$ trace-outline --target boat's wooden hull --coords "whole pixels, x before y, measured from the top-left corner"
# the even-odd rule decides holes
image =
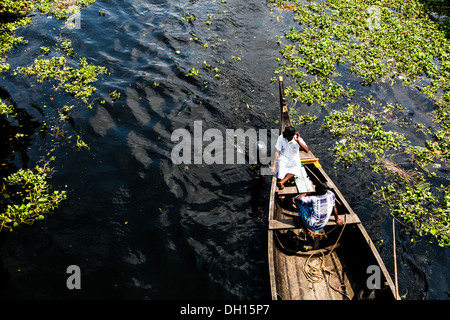
[[[301,245],[309,242],[302,240],[301,228],[293,219],[297,214],[297,208],[292,198],[297,195],[295,186],[287,187],[282,190],[278,190],[276,176],[272,178],[269,209],[268,255],[272,299],[295,300],[334,300],[362,298],[366,298],[371,292],[372,286],[377,279],[368,279],[375,273],[380,276],[379,281],[381,288],[372,292],[372,299],[375,293],[376,298],[395,299],[393,282],[377,250],[358,217],[353,211],[341,193],[320,165],[318,161],[311,152],[300,152],[301,159],[311,180],[315,183],[319,180],[326,183],[336,195],[336,203],[339,215],[345,222],[344,227],[338,227],[332,217],[325,228],[326,238],[320,240],[318,250],[312,250]],[[290,121],[284,98],[284,89],[280,78],[280,91],[282,130]],[[318,267],[318,278],[310,269],[311,265]]]

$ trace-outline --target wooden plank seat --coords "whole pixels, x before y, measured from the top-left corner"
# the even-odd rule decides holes
[[[293,219],[291,218],[287,218],[285,219],[274,219],[269,221],[269,228],[270,230],[293,229],[299,229],[298,225],[295,224]],[[361,222],[356,214],[347,214],[345,215],[339,215],[339,219],[340,218],[346,222],[346,224],[357,224]],[[327,226],[331,226],[336,225],[335,218],[332,214],[327,224]]]
[[[295,185],[293,186],[287,186],[285,187],[281,190],[277,187],[276,191],[279,196],[286,195],[299,194],[299,193],[296,186]]]

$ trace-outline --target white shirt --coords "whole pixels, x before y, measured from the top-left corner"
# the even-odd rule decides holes
[[[275,145],[276,150],[280,151],[280,155],[278,159],[278,178],[283,179],[286,175],[288,173],[294,174],[296,176],[300,176],[300,172],[301,164],[299,152],[300,150],[300,146],[297,141],[293,140],[289,141],[281,135],[280,135]],[[306,146],[306,144],[302,138],[300,138],[301,143]]]

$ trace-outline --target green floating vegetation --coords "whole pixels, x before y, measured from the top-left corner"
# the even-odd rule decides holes
[[[187,74],[184,75],[188,77],[199,75],[197,74],[199,74],[199,70],[193,67],[194,68],[191,68]]]
[[[432,146],[433,150],[435,150],[441,153],[443,158],[448,162],[450,162],[450,91],[448,91],[443,94],[442,98],[437,101],[435,105],[434,116],[434,121],[440,125],[441,129],[433,133],[433,136],[435,140],[433,143],[429,142],[426,147]]]
[[[285,34],[285,38],[291,42],[285,45],[281,51],[284,60],[280,72],[290,73],[297,82],[304,81],[305,72],[321,79],[340,76],[336,71],[337,66],[346,63],[351,63],[351,72],[358,74],[361,78],[361,84],[368,85],[383,77],[391,79],[400,78],[407,84],[423,80],[425,76],[432,79],[431,85],[427,85],[425,90],[431,94],[439,89],[448,88],[448,75],[450,71],[449,56],[449,41],[425,13],[420,1],[410,0],[401,2],[388,0],[378,1],[356,1],[328,0],[321,4],[313,3],[303,6],[297,1],[278,1],[278,4],[286,2],[293,3],[292,10],[295,14],[294,20],[303,26],[300,31],[294,26]]]
[[[9,114],[13,114],[13,107],[11,105],[7,104],[0,99],[0,115],[8,117]]]
[[[37,166],[33,169],[21,168],[4,179],[1,185],[0,208],[0,230],[11,230],[23,224],[31,224],[38,220],[45,219],[46,215],[54,211],[67,197],[66,191],[52,190],[49,181],[53,172],[49,164],[55,158],[51,156],[51,160]],[[96,89],[92,84],[96,80],[98,75],[106,73],[106,68],[88,64],[86,58],[80,58],[77,67],[73,61],[67,61],[66,56],[73,58],[76,54],[69,39],[57,39],[58,44],[55,51],[55,56],[47,59],[36,59],[32,65],[16,69],[30,76],[37,76],[40,83],[50,78],[56,81],[55,89],[61,88],[74,97],[79,97],[84,103]],[[15,30],[31,23],[30,14],[37,11],[43,14],[50,14],[69,23],[70,17],[78,13],[80,9],[95,2],[94,0],[1,0],[0,5],[0,73],[6,72],[11,68],[7,62],[7,54],[15,46],[24,45],[28,43],[26,39],[15,35]],[[15,118],[18,114],[15,106],[0,100],[0,116],[7,118]],[[58,110],[59,118],[55,120],[64,121],[68,120],[74,105],[65,105]],[[62,127],[59,123],[49,129],[55,132],[54,137],[59,138],[65,136]],[[88,145],[77,135],[76,146],[78,150],[89,149]],[[52,51],[50,47],[41,46],[40,51],[49,56]],[[19,139],[27,135],[18,131],[12,139]],[[120,95],[116,91],[113,95],[113,99],[118,99]],[[47,122],[43,121],[43,130],[47,130]],[[52,149],[47,155],[51,155]],[[14,71],[13,76],[18,74]]]
[[[80,8],[85,7],[95,2],[95,0],[35,0],[34,2],[35,8],[43,14],[50,14],[60,19],[66,20],[70,16],[75,14],[79,12]]]
[[[440,246],[450,246],[450,217],[449,213],[450,207],[450,186],[444,187],[442,184],[439,188],[433,187],[431,183],[427,182],[423,176],[419,174],[414,175],[400,171],[393,175],[384,186],[374,186],[373,193],[381,204],[389,207],[393,215],[400,218],[406,223],[414,227],[417,232],[421,235],[430,235],[436,238]]]
[[[345,88],[341,85],[335,82],[328,79],[318,80],[307,81],[303,81],[299,82],[296,88],[289,86],[286,87],[286,94],[292,97],[295,105],[298,102],[304,103],[310,105],[317,103],[325,106],[326,105],[331,102],[336,102],[338,98],[342,96],[347,97],[351,97],[354,91],[350,88]]]
[[[325,117],[322,127],[328,130],[336,140],[332,148],[337,160],[346,166],[366,163],[383,182],[382,186],[374,185],[372,192],[376,201],[389,208],[394,216],[413,226],[419,234],[435,236],[440,246],[450,246],[450,209],[448,180],[448,176],[437,169],[450,166],[450,25],[448,4],[438,0],[406,0],[402,1],[386,0],[328,0],[319,2],[291,1],[276,0],[271,2],[280,9],[293,11],[295,24],[277,42],[281,47],[280,68],[274,73],[283,73],[292,79],[286,87],[286,95],[290,96],[294,103],[320,104],[331,113]],[[406,86],[413,86],[434,102],[435,108],[429,119],[437,126],[424,126],[406,115],[403,106],[387,104],[382,105],[371,97],[365,97],[367,104],[356,103],[352,100],[363,98],[355,94],[355,87],[345,89],[340,72],[349,72],[346,76],[358,79],[361,86],[375,86],[379,83],[402,83]],[[411,141],[416,139],[400,131],[403,127],[414,128],[425,140],[422,146],[413,145]],[[334,102],[349,100],[344,109]],[[429,177],[445,182],[439,187]],[[402,163],[395,163],[394,159],[402,159]],[[290,112],[297,117],[294,107]],[[333,103],[333,111],[329,107]],[[414,135],[409,128],[409,134]]]
[[[6,53],[8,53],[13,47],[26,44],[29,42],[23,37],[18,37],[13,34],[14,30],[20,27],[31,23],[31,19],[27,17],[23,17],[9,22],[4,22],[0,23],[0,73],[6,72],[10,69],[10,65],[6,62],[7,58]],[[0,15],[0,19],[2,19],[2,15]]]
[[[76,148],[77,146],[78,150],[89,150],[90,148],[82,139],[81,141],[81,137],[78,135],[77,134]]]
[[[187,15],[186,15],[181,18],[181,20],[186,22],[188,23],[192,23],[197,20],[197,17],[195,15],[191,14]]]
[[[203,59],[203,65],[199,62],[196,64],[202,67],[194,67],[189,69],[185,76],[190,77],[202,77],[206,75],[219,79],[221,78],[221,70],[218,66],[214,66],[209,62]],[[186,23],[186,27],[190,29],[194,27],[199,33],[206,28],[202,28],[201,24],[208,26],[212,25],[217,15],[210,14],[206,14],[206,17],[198,17],[193,14],[186,14],[179,19]],[[218,35],[211,36],[210,28],[208,27],[206,39],[203,39],[193,32],[188,33],[193,37],[189,38],[203,48],[209,51],[214,49],[225,43],[227,40],[218,38]],[[231,54],[230,57],[234,62],[238,62],[242,61],[242,50],[236,49],[235,51],[240,53],[241,56]],[[215,51],[210,54],[208,58],[216,58],[215,55],[221,52]],[[219,60],[215,63],[224,65],[227,62],[223,59],[219,63]],[[203,84],[208,87],[208,82],[204,80]],[[224,0],[220,3],[226,4],[227,2]],[[181,51],[176,51],[177,55],[181,53]],[[203,20],[203,23],[199,22]]]
[[[6,55],[13,47],[29,43],[24,37],[18,37],[13,34],[15,30],[23,26],[30,24],[32,20],[28,15],[34,11],[38,11],[42,14],[50,14],[62,20],[66,20],[72,15],[78,13],[80,9],[95,2],[95,0],[2,0],[0,3],[0,74],[9,70],[9,65],[6,61]]]
[[[372,192],[378,202],[390,208],[393,215],[400,218],[405,222],[415,227],[419,234],[435,236],[441,246],[450,246],[450,187],[439,186],[440,188],[433,187],[431,183],[426,181],[426,176],[436,176],[434,172],[429,172],[426,168],[427,164],[434,163],[439,157],[439,152],[411,145],[408,140],[403,134],[385,129],[387,121],[396,122],[396,110],[399,117],[403,115],[401,107],[389,105],[376,108],[370,105],[365,108],[353,103],[349,103],[346,109],[333,112],[325,118],[323,125],[337,140],[334,144],[333,151],[337,159],[348,166],[354,164],[363,162],[369,164],[375,174],[379,174],[385,182],[383,186],[374,185]],[[409,165],[414,163],[418,166],[413,169],[406,169],[390,160],[393,156],[403,154],[404,162]],[[412,119],[409,124],[412,128]],[[387,113],[389,117],[382,116]]]
[[[104,67],[88,64],[86,58],[82,57],[79,61],[79,68],[71,67],[67,65],[67,61],[65,57],[56,56],[49,59],[37,59],[30,66],[21,68],[21,72],[29,76],[37,76],[39,82],[43,82],[51,77],[58,82],[58,86],[55,86],[55,89],[61,87],[68,93],[76,97],[80,97],[85,103],[87,100],[96,89],[91,83],[96,81],[98,75],[107,73],[107,69]]]
[[[118,90],[115,90],[110,93],[110,97],[111,97],[113,102],[114,102],[119,99],[120,99],[121,94],[118,92],[116,91]]]
[[[42,166],[36,166],[34,170],[28,169],[21,169],[4,179],[1,189],[2,196],[0,202],[1,211],[0,216],[0,231],[4,229],[10,230],[22,224],[31,224],[38,220],[43,220],[47,214],[56,209],[67,196],[65,191],[52,190],[47,180],[51,176],[52,170],[49,166],[49,161]]]
[[[338,159],[350,165],[359,162],[377,162],[390,150],[399,151],[407,145],[407,140],[405,136],[394,131],[388,131],[384,129],[379,116],[372,110],[365,110],[358,104],[350,103],[346,109],[333,112],[324,119],[323,127],[329,130],[339,141],[335,142],[333,150]]]
[[[55,92],[61,89],[76,98],[80,98],[84,103],[88,103],[88,99],[98,89],[92,85],[100,74],[105,74],[109,71],[104,67],[93,65],[88,63],[86,57],[81,57],[78,62],[78,67],[75,67],[75,62],[72,57],[69,61],[66,56],[74,57],[76,54],[69,39],[58,39],[58,44],[55,49],[55,55],[50,58],[39,59],[35,59],[34,63],[26,67],[18,68],[16,71],[24,74],[30,77],[35,76],[40,83],[53,79],[55,83],[53,87]],[[58,109],[59,121],[63,122],[70,119],[70,114],[76,105],[64,105]],[[55,137],[62,138],[65,136],[65,130],[62,129],[62,124],[54,124],[50,129],[55,132]],[[77,135],[77,139],[75,143],[78,150],[90,150],[89,146]],[[115,90],[109,94],[113,102],[120,99],[120,93]],[[47,46],[39,49],[47,55],[51,50]],[[69,141],[74,136],[70,136],[66,139]],[[91,103],[87,107],[92,108]]]

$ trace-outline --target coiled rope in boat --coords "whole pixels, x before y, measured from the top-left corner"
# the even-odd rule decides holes
[[[324,268],[324,261],[328,255],[330,255],[339,245],[339,241],[342,235],[346,225],[346,215],[344,215],[344,224],[340,233],[335,243],[332,247],[330,251],[325,255],[323,251],[315,252],[311,252],[309,256],[305,261],[303,268],[303,272],[307,280],[312,283],[318,283],[324,280],[323,274],[326,273],[329,275],[328,280],[328,284],[330,288],[344,296],[350,300],[352,299],[345,293],[345,289],[342,289],[342,287],[346,286],[341,284],[341,288],[336,288],[332,286],[330,280],[332,271]],[[318,254],[319,253],[322,255],[317,259],[319,262],[314,264],[310,261],[312,257]]]

